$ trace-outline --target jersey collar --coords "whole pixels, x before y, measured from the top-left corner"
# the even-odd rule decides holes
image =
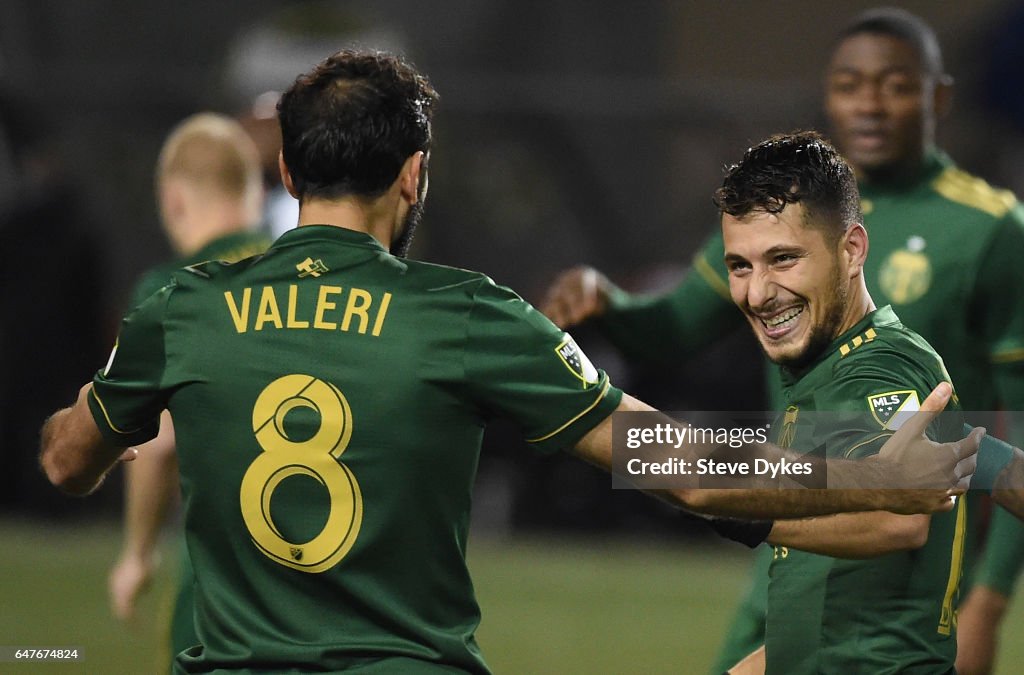
[[[338,226],[315,224],[310,224],[297,227],[284,233],[273,243],[273,248],[315,241],[327,241],[352,246],[375,249],[382,252],[389,252],[375,238],[366,233]]]
[[[926,151],[921,167],[915,174],[904,179],[878,183],[859,183],[859,191],[862,198],[872,199],[884,194],[909,192],[923,185],[929,185],[944,170],[954,165],[952,160],[943,150],[933,147]]]

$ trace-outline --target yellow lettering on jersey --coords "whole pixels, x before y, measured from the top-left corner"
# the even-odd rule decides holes
[[[332,294],[336,295],[342,293],[342,288],[337,286],[320,286],[318,296],[314,321],[314,328],[332,330],[337,327],[337,323],[324,320],[324,312],[335,309],[337,305],[332,301],[327,300],[328,295]]]
[[[242,296],[242,308],[240,310],[231,291],[225,291],[224,295],[233,322],[237,332],[242,333],[246,332],[248,325],[248,320],[251,297],[251,288],[246,287],[243,291]]]
[[[286,326],[290,329],[302,329],[309,328],[309,322],[305,320],[297,320],[295,316],[297,305],[297,297],[298,287],[294,284],[290,284],[289,289]]]
[[[262,292],[258,314],[255,321],[254,330],[261,331],[265,323],[273,323],[274,327],[280,329],[283,325],[278,305],[274,291],[271,286],[264,286]]]
[[[368,310],[372,303],[372,296],[368,291],[358,288],[351,288],[349,292],[349,296],[341,326],[341,330],[348,331],[352,317],[357,314],[359,318],[359,324],[358,333],[365,334],[369,323]]]
[[[372,331],[372,335],[376,337],[380,335],[386,314],[391,300],[392,294],[386,291],[383,296],[381,304],[378,310]]]

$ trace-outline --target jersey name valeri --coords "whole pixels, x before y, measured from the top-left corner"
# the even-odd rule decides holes
[[[353,287],[346,289],[340,286],[319,285],[314,301],[305,284],[300,298],[299,284],[290,284],[284,289],[268,285],[256,288],[246,287],[239,292],[225,291],[224,296],[232,324],[237,333],[258,332],[268,327],[278,329],[310,329],[352,331],[377,337],[381,334],[393,294],[386,292],[375,294],[361,288]]]

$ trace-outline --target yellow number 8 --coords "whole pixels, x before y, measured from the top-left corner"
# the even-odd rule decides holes
[[[358,483],[350,470],[338,460],[347,447],[352,431],[351,410],[343,394],[332,384],[308,375],[293,374],[282,377],[272,382],[260,393],[253,408],[252,423],[254,434],[263,452],[252,462],[242,479],[240,497],[242,515],[254,543],[263,553],[276,562],[300,571],[318,573],[333,567],[348,553],[358,535],[362,518],[362,499]],[[273,523],[270,511],[271,498],[276,487],[285,479],[296,475],[310,476],[327,488],[330,498],[330,509],[327,521],[318,535],[306,543],[288,542]],[[308,408],[320,414],[320,425],[316,433],[306,441],[291,441],[284,430],[284,418],[288,412],[299,407]]]

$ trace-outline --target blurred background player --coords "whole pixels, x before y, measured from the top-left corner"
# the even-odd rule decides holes
[[[264,252],[271,241],[258,232],[263,194],[257,147],[239,123],[223,115],[206,112],[187,117],[167,136],[156,166],[156,187],[161,223],[177,259],[150,271],[136,284],[129,307],[137,306],[170,281],[171,274],[181,267],[217,259],[232,262]],[[125,465],[125,493],[124,538],[121,554],[110,573],[109,590],[112,610],[118,618],[127,621],[133,617],[137,598],[151,578],[157,563],[157,539],[178,495],[178,468],[173,425],[168,412],[163,411],[159,436],[141,446],[138,460]],[[171,626],[171,651],[166,660],[197,642],[192,620],[192,580],[188,557],[181,554],[179,590]]]
[[[892,304],[905,324],[925,337],[944,358],[965,410],[1024,410],[1024,285],[1022,211],[1014,196],[962,171],[935,146],[935,124],[951,107],[952,83],[943,66],[939,45],[932,29],[919,18],[899,9],[880,9],[861,14],[839,34],[825,77],[825,108],[834,142],[852,165],[859,181],[865,222],[873,245],[865,269],[869,293],[880,302]],[[630,359],[644,360],[701,350],[734,330],[743,320],[729,302],[720,235],[715,234],[694,259],[691,271],[675,290],[657,297],[636,297],[621,291],[594,268],[578,268],[562,274],[550,290],[541,310],[564,328],[591,318]],[[975,586],[961,605],[958,668],[962,675],[988,672],[993,662],[998,623],[1021,564],[1024,529],[1000,508],[994,509],[983,557],[974,567],[983,505],[972,495],[965,578]],[[766,575],[771,553],[765,546],[758,554],[751,591],[746,596],[713,672],[720,673],[762,640]],[[769,391],[776,410],[780,404],[777,370],[769,367]]]

